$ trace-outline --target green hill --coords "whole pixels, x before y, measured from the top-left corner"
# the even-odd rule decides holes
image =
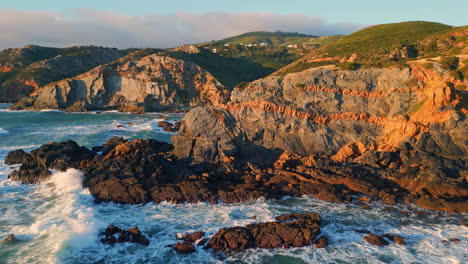
[[[218,44],[259,44],[264,43],[275,46],[279,46],[293,44],[301,44],[307,42],[311,39],[317,38],[317,36],[296,33],[282,32],[271,32],[259,31],[257,32],[251,32],[227,38],[217,41],[206,43],[207,44],[217,45]]]
[[[321,51],[324,54],[328,56],[348,56],[354,53],[358,53],[361,57],[370,58],[385,54],[402,45],[414,45],[419,41],[433,34],[452,29],[454,27],[438,23],[418,21],[413,22],[407,22],[378,25],[369,27],[356,32],[338,40],[324,47]]]
[[[310,68],[323,65],[336,64],[342,62],[354,63],[364,67],[383,67],[398,63],[404,63],[406,60],[439,55],[448,54],[452,50],[455,52],[454,46],[466,37],[466,33],[458,35],[449,33],[464,30],[465,27],[454,28],[454,27],[438,23],[421,21],[413,21],[372,26],[358,31],[327,44],[320,48],[313,51],[299,60],[283,68],[276,73],[280,75],[292,72],[301,71]]]
[[[190,61],[197,64],[208,71],[224,85],[231,89],[238,84],[242,82],[248,82],[265,77],[275,71],[275,69],[266,67],[252,59],[241,57],[232,57],[220,55],[203,48],[200,48],[200,52],[196,53],[188,53],[176,51],[165,51],[161,53],[179,59]],[[274,58],[281,60],[277,53]],[[258,53],[255,57],[259,59]]]
[[[179,54],[182,58],[191,60],[207,69],[228,87],[232,87],[242,82],[249,82],[264,77],[289,64],[297,60],[306,54],[322,46],[341,38],[343,36],[325,36],[319,37],[305,34],[282,32],[269,32],[259,31],[257,32],[251,32],[236,36],[220,40],[203,43],[197,46],[203,50],[200,54],[194,55]]]

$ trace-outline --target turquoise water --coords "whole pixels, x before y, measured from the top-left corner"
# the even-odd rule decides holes
[[[461,225],[461,221],[467,222],[466,215],[426,211],[422,214],[415,213],[419,208],[411,206],[399,206],[392,209],[411,211],[408,216],[387,210],[383,204],[373,203],[369,210],[352,205],[327,203],[310,197],[296,198],[285,198],[279,201],[267,201],[261,200],[244,204],[223,204],[213,205],[204,203],[177,205],[170,204],[140,205],[94,204],[90,193],[80,185],[80,171],[71,170],[54,176],[55,189],[46,184],[28,186],[5,180],[14,167],[4,166],[3,159],[9,151],[22,147],[28,151],[48,142],[72,139],[88,147],[100,145],[111,136],[121,136],[132,139],[139,138],[153,138],[169,142],[172,134],[160,131],[157,125],[163,114],[134,115],[112,112],[101,113],[25,112],[12,112],[0,110],[0,239],[12,233],[20,240],[15,243],[0,242],[0,263],[203,263],[410,263],[466,263],[468,256],[468,228]],[[330,247],[318,250],[311,247],[269,250],[263,249],[254,249],[228,255],[218,254],[199,248],[195,254],[185,255],[176,253],[166,246],[176,242],[175,233],[205,230],[210,235],[216,232],[219,228],[273,220],[280,213],[314,211],[320,213],[324,219],[321,232],[330,239]],[[132,244],[106,245],[98,243],[98,234],[110,223],[126,228],[137,225],[152,243],[147,247]],[[378,233],[394,233],[404,237],[409,245],[401,246],[391,243],[389,247],[377,248],[362,242],[362,234],[355,231],[363,229]],[[441,240],[457,237],[463,242],[443,244]],[[167,114],[166,118],[174,121],[182,116]],[[6,109],[7,105],[0,105],[0,109]]]

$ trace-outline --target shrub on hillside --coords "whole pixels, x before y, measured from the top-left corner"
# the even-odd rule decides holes
[[[340,68],[342,70],[356,70],[360,68],[360,64],[356,63],[349,62],[346,62],[342,63],[338,63],[336,66]]]
[[[235,88],[237,88],[242,91],[243,90],[249,85],[249,82],[242,82],[238,84],[238,86],[237,84]]]
[[[464,76],[462,72],[460,71],[452,71],[450,74],[454,79],[462,81],[464,80]]]
[[[441,67],[446,70],[455,70],[458,68],[459,62],[459,58],[455,56],[451,56],[453,57],[442,57],[440,61]]]
[[[429,62],[425,62],[427,63],[424,63],[423,67],[426,69],[428,69],[428,70],[433,68],[434,64]]]

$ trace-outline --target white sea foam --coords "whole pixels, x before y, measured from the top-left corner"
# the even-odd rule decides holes
[[[63,112],[63,110],[53,109],[43,109],[39,110],[39,112]]]
[[[100,222],[94,217],[93,199],[89,191],[82,188],[82,180],[83,174],[79,171],[75,169],[69,169],[65,172],[58,172],[53,174],[50,180],[42,185],[29,197],[36,200],[42,200],[41,204],[35,208],[33,214],[34,222],[28,226],[18,227],[14,229],[15,234],[32,239],[31,243],[19,249],[16,260],[20,263],[29,262],[33,262],[38,254],[45,261],[41,263],[57,263],[61,262],[61,257],[64,252],[70,252],[94,245],[97,235],[97,230],[101,229]]]
[[[0,128],[0,134],[5,134],[10,133],[8,131],[2,128]]]
[[[0,150],[13,150],[20,149],[27,150],[39,147],[41,145],[37,144],[32,144],[30,145],[20,145],[16,146],[0,147]]]
[[[63,172],[57,172],[52,175],[50,179],[47,183],[53,184],[57,191],[67,193],[77,191],[77,190],[82,191],[82,189],[83,173],[78,170],[74,169],[68,169],[67,171]]]

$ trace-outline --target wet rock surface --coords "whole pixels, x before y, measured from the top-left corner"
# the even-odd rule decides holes
[[[66,141],[62,142],[54,142],[43,145],[39,148],[32,151],[28,154],[21,150],[16,150],[8,154],[5,160],[5,164],[16,164],[21,163],[21,167],[10,174],[8,178],[12,180],[18,180],[24,183],[31,184],[35,184],[48,179],[51,174],[50,169],[64,171],[73,164],[82,160],[93,158],[96,154],[88,149],[80,146],[75,141]]]
[[[192,253],[196,251],[195,247],[192,243],[188,242],[178,242],[174,247],[176,251],[183,253]]]
[[[149,240],[142,234],[138,227],[133,227],[127,230],[122,229],[113,225],[109,225],[106,229],[101,235],[104,237],[99,240],[103,243],[111,245],[118,243],[126,243],[124,242],[137,243],[146,246],[150,244]]]
[[[328,239],[325,237],[321,237],[317,239],[314,243],[314,247],[317,248],[326,248],[328,245]]]
[[[164,130],[162,131],[171,132],[177,132],[179,130],[180,126],[180,121],[175,122],[173,123],[166,121],[159,121],[158,123],[158,127],[160,127]]]
[[[320,233],[320,224],[321,220],[319,215],[315,213],[308,213],[304,214],[297,214],[294,216],[279,217],[276,219],[282,219],[275,222],[259,223],[251,224],[244,227],[234,227],[221,229],[216,234],[212,236],[208,243],[208,247],[218,251],[240,251],[251,248],[277,248],[300,247],[312,245],[315,239]]]

